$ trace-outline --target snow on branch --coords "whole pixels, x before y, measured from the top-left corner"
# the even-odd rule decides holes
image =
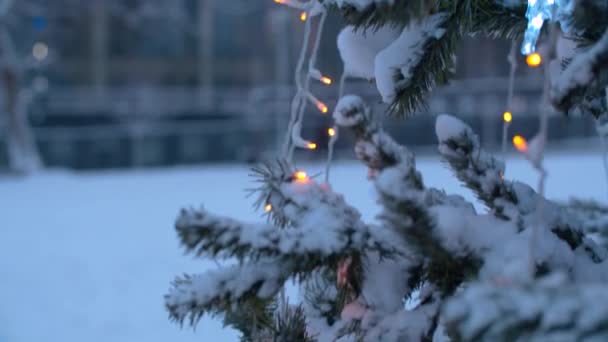
[[[448,332],[457,340],[462,341],[600,341],[608,340],[608,288],[604,283],[570,284],[558,275],[553,275],[548,278],[532,284],[504,287],[489,283],[474,284],[466,288],[446,305],[443,311]]]
[[[357,78],[361,78],[372,81],[375,77],[374,72],[374,64],[377,54],[391,44],[401,33],[401,29],[391,26],[383,26],[373,30],[364,30],[358,29],[354,26],[350,25],[344,28],[338,36],[337,41],[338,48],[344,67],[344,72],[347,77]]]
[[[489,155],[481,149],[478,136],[474,133],[470,127],[455,117],[443,114],[436,119],[436,133],[439,143],[439,153],[448,163],[458,179],[474,192],[481,201],[489,207],[496,210],[498,215],[502,215],[502,208],[497,206],[496,201],[499,197],[509,203],[517,202],[512,191],[503,180],[505,168],[504,163]]]
[[[394,42],[376,56],[375,69],[376,86],[384,102],[391,104],[392,109],[399,113],[409,114],[421,103],[423,95],[438,83],[441,83],[450,71],[452,60],[452,52],[449,48],[449,41],[454,38],[452,32],[446,34],[446,23],[451,17],[443,12],[425,18],[417,22],[411,22]]]
[[[365,163],[369,169],[371,178],[378,172],[388,167],[404,162],[411,164],[415,163],[413,154],[404,147],[398,144],[389,136],[385,133],[374,120],[369,107],[364,102],[359,96],[353,95],[346,95],[340,99],[335,109],[333,116],[337,125],[351,129],[356,134],[355,151],[358,159]]]
[[[438,322],[439,304],[439,300],[433,300],[429,303],[426,303],[410,311],[401,310],[391,315],[370,315],[361,327],[365,334],[365,341],[433,341],[432,337]]]
[[[372,231],[356,217],[349,217],[347,211],[331,212],[320,205],[291,227],[283,229],[267,224],[246,224],[232,219],[214,215],[204,210],[183,210],[176,224],[176,228],[183,244],[189,252],[194,252],[199,256],[250,259],[257,259],[263,257],[282,257],[302,263],[306,261],[330,258],[358,251],[375,246],[385,246],[384,253],[391,253],[395,250],[389,250],[390,242],[382,235],[378,235],[380,241],[374,240]],[[343,215],[340,220],[339,214]]]
[[[441,192],[433,189],[427,190],[423,184],[422,177],[416,168],[414,155],[405,147],[397,143],[374,122],[369,109],[359,97],[350,95],[342,98],[337,105],[334,117],[337,124],[351,129],[356,136],[355,151],[358,158],[369,167],[371,178],[375,179],[376,189],[383,209],[379,217],[384,225],[405,238],[408,246],[414,254],[423,257],[418,262],[426,265],[425,273],[432,274],[443,268],[445,274],[452,274],[453,277],[438,276],[437,278],[430,277],[442,291],[451,292],[463,279],[463,274],[470,271],[466,265],[476,265],[470,252],[473,248],[464,247],[457,251],[446,249],[441,240],[441,227],[437,227],[436,222],[440,221],[436,215],[441,215],[443,211],[432,212],[433,208],[443,205],[453,206],[463,213],[474,214],[473,207],[459,196],[448,196]]]
[[[578,98],[583,96],[586,89],[592,85],[594,81],[598,79],[599,74],[608,67],[608,29],[599,40],[587,51],[578,53],[562,72],[553,82],[550,95],[552,103],[558,108],[564,110],[568,110],[576,104]]]
[[[200,275],[178,277],[173,283],[169,293],[165,296],[165,304],[171,318],[181,323],[188,318],[191,325],[195,325],[204,314],[217,314],[227,310],[234,304],[246,302],[252,296],[259,298],[271,298],[282,288],[285,282],[294,270],[295,264],[289,261],[279,262],[275,260],[260,260],[259,262],[243,265],[239,265],[208,272]]]
[[[581,223],[583,231],[587,234],[591,236],[601,244],[606,247],[608,247],[608,207],[594,200],[589,200],[571,199],[569,202],[563,205],[563,209],[569,212],[569,214],[577,218]]]
[[[581,246],[596,262],[604,259],[603,254],[592,241],[586,239],[579,220],[561,210],[559,205],[555,203],[542,198],[528,185],[520,182],[512,182],[504,180],[504,164],[481,149],[478,136],[473,133],[472,129],[457,118],[447,115],[440,115],[436,123],[436,132],[439,142],[439,151],[442,157],[446,160],[456,176],[482,200],[493,212],[498,217],[516,222],[523,230],[533,225],[538,215],[539,207],[542,211],[542,216],[550,230],[560,239],[567,243],[573,251]]]

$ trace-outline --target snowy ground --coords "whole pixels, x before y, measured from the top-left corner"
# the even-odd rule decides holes
[[[95,173],[47,172],[24,180],[0,175],[0,342],[60,341],[65,342],[134,342],[237,341],[237,333],[223,328],[219,322],[206,318],[199,325],[196,331],[188,328],[181,329],[167,320],[162,298],[174,276],[183,272],[198,272],[216,265],[186,258],[178,247],[172,224],[180,207],[203,204],[215,212],[247,220],[259,220],[259,214],[252,212],[250,200],[244,197],[244,189],[251,186],[247,168],[235,166]],[[547,160],[549,175],[547,191],[551,198],[567,199],[571,194],[605,200],[607,192],[600,155],[573,154],[568,156],[552,155]],[[342,193],[371,220],[376,210],[370,185],[366,180],[366,170],[357,163],[339,163],[332,171],[334,189]],[[427,184],[472,198],[433,156],[417,160]],[[536,184],[536,173],[523,161],[517,158],[509,163],[506,176]],[[306,169],[312,174],[321,169],[321,165],[309,165]]]

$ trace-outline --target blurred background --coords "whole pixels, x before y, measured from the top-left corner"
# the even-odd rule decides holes
[[[219,267],[217,261],[195,259],[184,254],[172,225],[180,208],[204,204],[211,212],[252,223],[264,220],[243,189],[254,187],[247,164],[276,157],[286,131],[293,88],[294,71],[305,27],[299,12],[267,0],[0,0],[0,280],[0,342],[64,341],[119,342],[151,342],[238,341],[238,334],[214,317],[204,317],[195,331],[170,322],[162,299],[175,275],[198,273]],[[478,38],[466,40],[459,48],[455,81],[433,92],[426,108],[409,119],[389,118],[374,83],[348,80],[345,92],[362,95],[395,138],[417,152],[417,167],[424,176],[425,183],[475,201],[443,165],[436,154],[435,115],[446,112],[459,116],[481,134],[485,148],[499,150],[507,95],[510,42]],[[603,163],[597,148],[595,126],[590,119],[551,115],[549,145],[560,152],[547,154],[547,196],[565,201],[570,195],[606,199]],[[365,167],[352,159],[352,137],[342,133],[337,145],[338,161],[332,165],[331,187],[361,212],[366,222],[373,222],[379,210]],[[530,68],[521,58],[517,72],[511,132],[532,138],[538,128],[538,115],[542,94],[542,68]],[[343,25],[339,16],[330,16],[323,35],[318,68],[335,81],[330,87],[317,82],[311,91],[333,111],[342,67],[335,40]],[[330,116],[309,105],[302,136],[317,143],[317,150],[298,150],[298,166],[313,176],[325,172],[327,129],[333,124]],[[538,175],[522,156],[507,155],[507,177],[536,185]],[[292,286],[288,292],[290,298],[299,298]],[[585,177],[571,178],[585,169]]]
[[[3,113],[0,117],[0,171],[9,169],[11,133],[33,141],[45,166],[81,169],[125,168],[223,162],[253,162],[273,156],[284,135],[293,88],[293,72],[301,43],[303,26],[299,13],[272,1],[250,0],[221,1],[217,0],[3,0],[0,53],[2,76],[0,87]],[[458,57],[457,78],[452,84],[435,90],[424,112],[436,113],[449,112],[462,117],[481,133],[484,144],[490,149],[498,147],[501,131],[501,116],[506,104],[509,42],[476,38],[462,44]],[[363,95],[381,118],[391,122],[386,126],[399,140],[420,151],[435,144],[432,115],[419,115],[407,120],[388,119],[375,86],[368,82],[348,81],[346,91]],[[529,68],[522,59],[517,73],[513,130],[530,137],[536,130],[542,83],[542,68]],[[570,144],[583,138],[596,136],[592,121],[553,116],[549,137],[556,142]],[[331,18],[323,37],[319,68],[336,81],[342,68],[336,45],[336,37],[344,23],[336,16]],[[313,106],[305,122],[304,135],[318,144],[319,150],[303,152],[303,159],[325,158],[326,131],[332,120],[315,111]],[[313,92],[332,109],[337,97],[337,84],[329,87],[318,84]],[[338,143],[338,155],[348,155],[352,146],[347,136]],[[26,120],[31,127],[31,132],[19,132],[19,120]]]

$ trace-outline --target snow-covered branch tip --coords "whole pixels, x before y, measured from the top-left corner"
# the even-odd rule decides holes
[[[582,246],[589,256],[598,262],[604,259],[603,254],[592,241],[586,238],[580,221],[575,217],[562,210],[558,204],[542,198],[528,185],[520,182],[505,180],[504,174],[505,170],[503,163],[481,149],[478,136],[474,134],[471,128],[457,118],[447,115],[440,115],[436,123],[436,132],[439,142],[439,151],[442,157],[446,160],[456,176],[482,200],[493,212],[497,217],[515,222],[523,229],[530,227],[538,216],[538,211],[540,207],[546,224],[555,235],[565,242],[574,250]],[[538,205],[541,200],[543,205]]]
[[[370,174],[370,178],[374,178],[378,172],[388,167],[394,166],[398,164],[410,165],[411,168],[415,168],[415,162],[414,155],[406,148],[398,144],[387,134],[383,130],[374,120],[370,109],[360,97],[355,95],[346,95],[340,99],[335,109],[333,116],[335,121],[338,126],[350,129],[354,132],[356,140],[355,145],[355,151],[357,158],[361,161],[368,167]]]
[[[227,258],[235,257],[241,260],[276,257],[287,260],[291,260],[305,270],[311,269],[318,263],[322,263],[328,259],[334,260],[340,256],[358,252],[363,250],[386,247],[382,252],[391,255],[397,251],[391,248],[388,239],[376,234],[381,240],[376,240],[372,231],[358,217],[338,206],[332,207],[320,204],[315,208],[305,208],[293,221],[293,227],[283,229],[267,224],[246,224],[232,219],[214,215],[204,210],[183,210],[177,222],[176,227],[181,241],[188,252],[195,253],[199,256]],[[294,208],[283,208],[287,212],[295,212]]]
[[[259,262],[234,266],[204,273],[199,275],[178,277],[173,283],[169,293],[165,297],[165,305],[172,319],[183,325],[184,320],[189,319],[189,323],[193,326],[206,314],[214,315],[227,311],[235,304],[242,304],[252,298],[272,298],[282,289],[285,282],[292,273],[295,265],[290,262],[281,262],[265,260],[260,260]]]
[[[571,199],[568,203],[563,204],[563,209],[567,211],[571,216],[576,217],[581,224],[584,232],[605,247],[608,247],[608,207],[594,200]]]
[[[608,288],[604,283],[570,284],[557,273],[536,283],[504,287],[489,283],[474,284],[466,288],[453,299],[448,302],[443,311],[448,333],[459,341],[603,341],[608,339],[608,303]]]
[[[377,88],[382,97],[384,102],[390,104],[391,111],[396,114],[405,115],[413,113],[424,101],[427,92],[436,85],[445,83],[451,76],[453,64],[454,42],[459,38],[459,30],[454,30],[453,17],[446,13],[439,13],[425,18],[418,22],[413,22],[408,26],[404,28],[401,34],[395,41],[376,56],[375,63],[375,75]]]
[[[457,178],[473,191],[480,200],[487,206],[495,210],[497,215],[502,215],[502,207],[497,206],[497,199],[503,199],[510,203],[516,202],[513,192],[504,181],[505,166],[503,162],[486,153],[481,148],[478,136],[473,131],[470,127],[460,120],[452,116],[444,114],[439,116],[436,121],[436,134],[439,143],[438,150],[443,159],[447,162]]]
[[[578,103],[585,94],[587,90],[594,82],[598,80],[601,73],[605,73],[608,68],[608,30],[606,30],[601,39],[585,52],[579,52],[575,56],[558,77],[552,83],[550,97],[552,102],[555,107],[561,110],[568,111]],[[603,90],[607,84],[604,84],[599,86]]]

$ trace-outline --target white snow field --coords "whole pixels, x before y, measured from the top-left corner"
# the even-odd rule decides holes
[[[217,265],[184,256],[173,229],[173,221],[181,206],[196,206],[203,204],[212,211],[245,220],[261,220],[259,213],[252,212],[251,199],[246,199],[244,189],[252,186],[247,166],[215,166],[145,171],[129,171],[94,173],[46,172],[27,178],[0,176],[0,342],[56,341],[61,342],[134,342],[237,341],[238,333],[223,328],[218,320],[204,317],[195,331],[186,326],[182,329],[168,320],[163,305],[163,297],[175,275],[202,271]],[[572,194],[606,200],[607,189],[601,158],[598,154],[573,154],[569,155],[549,155],[546,162],[549,173],[547,192],[550,198],[566,199]],[[341,162],[332,169],[333,188],[345,194],[349,202],[360,209],[366,219],[372,219],[377,209],[370,183],[366,180],[367,170],[356,162]],[[474,199],[435,157],[418,158],[418,166],[427,184]],[[522,180],[536,186],[537,175],[524,159],[514,158],[508,164],[506,177]],[[311,175],[323,168],[319,163],[304,167]]]

